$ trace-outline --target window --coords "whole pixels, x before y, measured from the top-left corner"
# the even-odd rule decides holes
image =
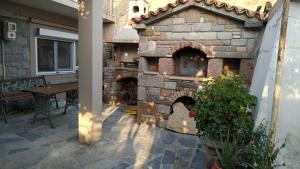
[[[135,13],[139,13],[139,7],[138,6],[134,6],[133,9],[134,14]]]
[[[75,61],[74,63],[76,53],[75,52],[75,42],[47,39],[41,38],[37,38],[37,72],[40,73],[55,73],[72,72],[74,71],[75,63]]]

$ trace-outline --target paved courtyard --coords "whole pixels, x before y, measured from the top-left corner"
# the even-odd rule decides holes
[[[151,127],[144,125],[136,125],[134,116],[130,116],[122,112],[120,107],[109,107],[105,109],[103,127],[103,137],[98,143],[91,146],[83,145],[78,142],[77,127],[77,112],[76,108],[70,108],[66,116],[61,115],[61,110],[56,111],[54,119],[56,127],[55,129],[50,129],[46,120],[42,119],[38,120],[36,124],[31,125],[32,113],[22,114],[10,116],[8,125],[0,121],[0,169],[141,169],[202,169],[206,168],[207,154],[201,151],[197,152],[197,144],[202,140],[195,136],[179,134],[160,128]]]

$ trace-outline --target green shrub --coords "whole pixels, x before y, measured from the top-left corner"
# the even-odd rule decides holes
[[[244,82],[239,76],[235,75],[231,75],[227,77],[223,76],[218,77],[213,80],[206,82],[204,90],[199,91],[193,96],[196,101],[196,108],[197,110],[195,120],[196,120],[199,134],[204,135],[210,136],[214,138],[219,140],[228,136],[228,131],[231,136],[240,130],[248,129],[253,127],[252,114],[247,111],[247,107],[255,105],[256,101],[255,97],[250,95],[247,87]]]
[[[272,141],[272,131],[268,130],[265,124],[261,124],[253,131],[249,130],[249,131],[245,133],[241,132],[234,137],[233,142],[228,142],[228,140],[222,143],[222,148],[219,150],[217,150],[218,154],[218,158],[223,168],[224,169],[273,169],[279,165],[276,159],[280,151],[284,146],[284,144],[278,148]]]

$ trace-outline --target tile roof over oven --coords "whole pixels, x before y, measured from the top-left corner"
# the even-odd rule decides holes
[[[179,7],[184,6],[187,8],[192,6],[197,7],[208,10],[213,12],[222,14],[223,15],[227,15],[235,19],[236,19],[247,22],[247,21],[256,22],[262,22],[266,20],[267,18],[267,14],[248,10],[248,9],[230,5],[230,4],[215,0],[176,0],[176,2],[175,3],[171,3],[166,6],[162,8],[158,8],[157,12],[150,11],[148,14],[140,16],[139,18],[134,18],[129,22],[132,24],[150,24],[154,22],[164,16],[170,15],[175,10],[176,12],[176,8],[181,8]]]

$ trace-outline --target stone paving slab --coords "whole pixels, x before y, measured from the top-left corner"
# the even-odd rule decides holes
[[[120,111],[112,108],[108,109],[103,115],[106,119],[103,123],[103,137],[99,142],[93,145],[89,146],[78,143],[77,118],[78,117],[76,108],[71,108],[65,116],[61,115],[61,110],[54,112],[54,122],[58,127],[55,129],[50,129],[46,119],[39,119],[37,123],[33,125],[29,124],[33,114],[28,114],[10,117],[8,124],[0,124],[0,159],[1,169],[202,169],[206,168],[207,154],[201,151],[197,153],[197,144],[202,141],[199,137],[175,133],[161,128],[156,128],[144,125],[137,125],[135,117],[127,115]]]

